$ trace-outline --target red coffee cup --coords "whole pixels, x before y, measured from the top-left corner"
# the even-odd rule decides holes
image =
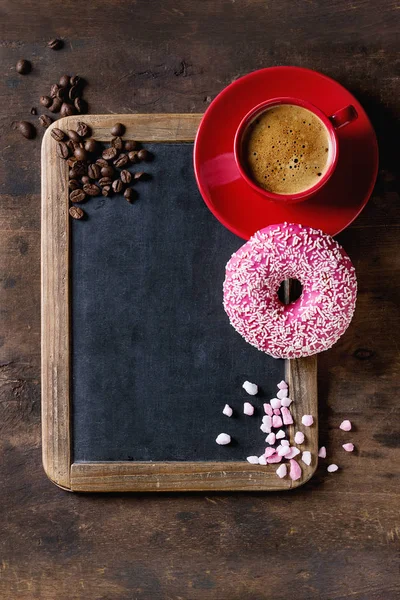
[[[336,167],[338,161],[339,149],[338,138],[336,130],[349,124],[357,118],[357,113],[355,108],[351,104],[341,109],[329,117],[318,108],[310,103],[300,99],[288,97],[279,97],[264,102],[251,109],[242,120],[236,132],[234,143],[234,154],[236,163],[241,175],[252,188],[267,199],[279,202],[289,203],[293,203],[305,200],[309,198],[323,188],[331,177]],[[261,187],[252,179],[247,170],[245,161],[242,156],[244,136],[249,125],[262,113],[271,108],[283,104],[288,104],[298,106],[307,109],[317,117],[323,124],[327,130],[330,146],[329,159],[329,163],[325,171],[316,184],[311,187],[299,192],[290,194],[280,194],[269,191]]]

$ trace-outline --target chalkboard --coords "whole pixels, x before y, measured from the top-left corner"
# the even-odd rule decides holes
[[[73,221],[71,234],[72,320],[72,436],[74,461],[241,461],[250,454],[261,454],[266,436],[260,430],[263,400],[275,396],[276,385],[284,376],[284,362],[267,356],[249,345],[230,326],[222,305],[222,287],[225,265],[231,256],[244,242],[224,228],[207,209],[197,189],[192,166],[193,145],[189,143],[159,143],[145,145],[154,155],[154,160],[144,165],[151,178],[136,185],[139,196],[132,206],[121,197],[95,198],[84,206],[89,217],[84,221]],[[240,386],[247,379],[258,384],[261,392],[254,400],[257,414],[253,417],[243,416],[243,401],[252,400]],[[220,432],[228,432],[234,441],[228,446],[218,446],[214,440]],[[229,419],[221,413],[226,402],[234,408],[234,417]]]

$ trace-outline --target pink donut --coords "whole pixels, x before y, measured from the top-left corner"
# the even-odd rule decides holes
[[[300,225],[284,223],[270,226],[259,231],[233,255],[227,264],[224,285],[224,307],[232,325],[248,343],[276,358],[298,358],[312,355],[330,348],[346,330],[351,321],[355,309],[357,286],[355,270],[348,255],[336,241],[321,231]],[[289,278],[298,279],[304,288],[299,299],[285,306],[279,299],[277,293],[282,281]]]

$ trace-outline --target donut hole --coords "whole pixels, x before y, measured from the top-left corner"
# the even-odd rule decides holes
[[[296,302],[301,296],[303,291],[303,287],[300,281],[297,279],[290,278],[290,279],[282,281],[278,289],[278,297],[281,302],[286,305]]]

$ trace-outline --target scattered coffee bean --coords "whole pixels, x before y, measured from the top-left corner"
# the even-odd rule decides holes
[[[83,189],[74,189],[70,194],[69,198],[71,202],[76,203],[84,201],[86,199],[86,195]]]
[[[112,136],[116,137],[120,137],[124,135],[126,129],[124,125],[121,123],[117,123],[111,128],[110,132]]]
[[[59,113],[62,105],[62,101],[58,98],[54,98],[52,103],[51,106],[48,107],[49,111],[53,113]]]
[[[62,102],[67,101],[68,101],[68,90],[69,89],[60,87],[58,90],[57,95],[56,97],[62,101]]]
[[[37,111],[35,107],[32,107],[30,111],[30,114],[33,115],[37,115]]]
[[[129,184],[131,181],[132,177],[131,173],[127,170],[122,170],[120,173],[120,177],[122,182],[125,184]]]
[[[77,206],[73,206],[69,208],[69,213],[71,217],[78,220],[83,218],[85,216],[85,212],[79,207]]]
[[[77,161],[77,159],[76,158],[72,156],[67,159],[67,165],[71,168],[69,169],[73,169]],[[70,176],[71,178],[71,173]]]
[[[76,179],[70,179],[68,184],[70,189],[73,190],[80,189],[80,182]]]
[[[81,182],[82,184],[86,184],[90,183],[90,179],[89,176],[85,175],[84,174],[81,178]]]
[[[96,160],[96,164],[102,168],[104,167],[108,167],[109,166],[107,161],[105,159],[101,158],[100,158]]]
[[[77,159],[79,161],[86,161],[88,157],[88,155],[85,149],[79,146],[77,147],[76,147],[74,151],[74,155]]]
[[[109,185],[102,187],[102,195],[106,197],[108,197],[110,195],[111,191],[111,186]]]
[[[88,176],[92,179],[97,179],[99,178],[101,174],[101,170],[99,166],[94,163],[95,164],[90,164],[88,167]]]
[[[96,185],[92,183],[86,183],[85,185],[84,183],[83,189],[86,194],[90,196],[96,196],[100,194],[101,192],[100,188]]]
[[[60,112],[61,117],[64,117],[74,115],[76,112],[73,106],[65,102],[64,102],[61,107]]]
[[[117,149],[113,147],[109,147],[102,152],[102,156],[104,160],[114,160],[118,153]]]
[[[48,47],[53,50],[58,50],[62,48],[63,46],[63,41],[57,38],[50,40],[47,44]]]
[[[138,151],[130,151],[128,155],[129,161],[133,164],[135,164],[139,162],[138,153]]]
[[[133,175],[134,180],[143,180],[147,178],[149,176],[144,172],[135,172]]]
[[[98,147],[97,143],[94,139],[90,138],[86,140],[85,139],[84,146],[85,150],[90,153],[92,153],[92,154],[96,152]]]
[[[112,178],[115,172],[114,168],[110,165],[106,164],[108,165],[102,167],[101,169],[101,173],[102,177],[105,177]]]
[[[123,142],[121,137],[113,137],[111,141],[111,146],[115,148],[120,151],[122,150],[123,146]]]
[[[69,174],[69,178],[75,179],[79,177],[81,175],[75,167],[76,162],[73,167],[70,169]]]
[[[115,179],[112,184],[112,188],[115,193],[121,193],[124,187],[123,182],[119,179]]]
[[[138,149],[138,143],[135,141],[126,141],[125,144],[124,148],[126,152],[130,152]]]
[[[79,176],[82,176],[87,174],[87,163],[81,160],[77,160],[74,165],[74,169],[77,171]]]
[[[70,76],[65,74],[60,77],[59,84],[62,88],[68,87],[70,84]]]
[[[111,186],[112,184],[112,179],[109,177],[103,177],[99,179],[98,183],[102,188],[106,186]]]
[[[63,131],[61,129],[57,128],[53,128],[51,131],[51,136],[57,141],[62,141],[65,139],[65,135]]]
[[[70,78],[70,82],[71,86],[82,86],[83,84],[83,80],[80,76],[76,75],[75,75]]]
[[[33,124],[29,122],[25,121],[20,121],[16,123],[15,122],[14,127],[27,139],[34,139],[36,135],[36,130]]]
[[[78,97],[79,98],[75,98],[74,103],[75,108],[79,114],[86,114],[88,111],[88,105],[86,101],[82,98]]]
[[[49,127],[53,121],[52,120],[48,115],[41,115],[38,120],[39,120],[40,125],[45,128]]]
[[[79,143],[82,141],[80,136],[76,131],[72,130],[68,130],[67,133],[68,136],[71,141]]]
[[[69,91],[69,97],[71,101],[75,100],[76,98],[80,97],[80,88],[77,86],[72,86],[70,90]]]
[[[139,149],[138,156],[139,160],[148,161],[150,161],[152,157],[151,153],[147,150],[145,149],[141,149],[140,151]]]
[[[57,145],[57,150],[56,148],[57,154],[58,156],[63,159],[67,159],[69,157],[70,151],[66,143],[64,142],[59,142]]]
[[[83,122],[79,122],[78,121],[76,130],[80,137],[84,138],[91,134],[91,130],[89,126],[85,123]]]
[[[52,98],[48,96],[41,96],[40,99],[40,104],[45,107],[48,108],[52,103]]]
[[[137,198],[137,192],[132,188],[127,188],[124,193],[124,196],[127,201],[131,203]]]
[[[127,155],[125,154],[120,154],[113,162],[114,165],[118,168],[122,168],[128,164],[129,160]]]
[[[32,68],[31,62],[25,59],[21,59],[17,62],[16,66],[16,70],[19,74],[23,74],[24,75],[30,73],[30,72]]]
[[[56,98],[59,90],[59,85],[57,84],[53,84],[50,89],[50,97],[52,98]]]

